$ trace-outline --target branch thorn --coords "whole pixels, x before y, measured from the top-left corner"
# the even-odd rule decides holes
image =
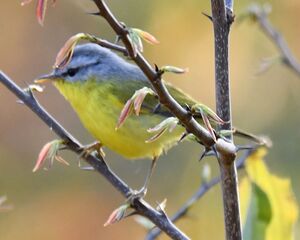
[[[204,12],[202,12],[202,15],[206,17],[212,22],[213,20],[212,16],[211,16],[208,14]]]

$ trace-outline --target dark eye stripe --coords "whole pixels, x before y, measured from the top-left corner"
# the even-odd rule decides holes
[[[68,76],[72,77],[76,75],[80,69],[82,69],[93,66],[100,64],[101,64],[101,61],[97,60],[99,61],[94,62],[84,65],[77,67],[67,69],[67,71],[62,74],[64,77]]]
[[[79,68],[70,68],[69,70],[68,68],[67,74],[68,76],[73,77],[79,70]]]

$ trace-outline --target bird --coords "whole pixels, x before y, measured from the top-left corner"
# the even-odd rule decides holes
[[[126,102],[133,96],[136,91],[145,87],[152,89],[151,84],[139,67],[120,56],[111,50],[92,43],[87,43],[76,46],[71,59],[65,67],[61,68],[57,67],[49,74],[40,77],[35,81],[39,83],[47,81],[51,81],[59,91],[70,104],[77,114],[83,125],[100,144],[119,154],[127,159],[139,159],[148,158],[152,159],[152,163],[144,184],[137,195],[142,196],[146,194],[149,182],[158,158],[165,152],[178,143],[178,141],[185,132],[185,128],[179,124],[171,131],[166,131],[158,138],[153,141],[148,141],[153,135],[148,130],[158,125],[166,119],[174,116],[167,108],[159,104],[158,98],[154,95],[147,95],[142,103],[140,112],[138,116],[133,114],[127,118],[120,128],[116,128],[118,120]],[[167,88],[170,93],[181,106],[192,106],[198,103],[190,96],[169,83],[165,82]],[[201,117],[197,121],[202,122]]]

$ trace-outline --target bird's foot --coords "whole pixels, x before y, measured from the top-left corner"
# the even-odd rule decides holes
[[[78,167],[83,170],[87,170],[91,171],[95,169],[91,166],[82,166],[81,163],[80,159],[86,157],[90,154],[94,152],[96,152],[98,156],[102,158],[103,162],[104,160],[105,154],[102,148],[103,145],[98,141],[95,142],[84,146],[79,149],[81,152],[79,156]]]
[[[102,148],[103,144],[98,141],[95,142],[84,146],[80,149],[81,151],[80,157],[81,155],[81,157],[85,156],[84,157],[90,154],[95,151],[97,152],[97,154],[103,158],[105,158],[105,154]]]

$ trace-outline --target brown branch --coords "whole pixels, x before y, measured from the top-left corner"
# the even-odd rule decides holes
[[[208,131],[201,126],[185,109],[181,107],[169,93],[161,79],[161,74],[155,71],[140,53],[134,49],[129,36],[127,27],[122,23],[117,20],[103,0],[94,0],[99,10],[100,15],[105,19],[118,36],[123,42],[128,51],[129,55],[132,59],[140,68],[148,78],[159,97],[160,103],[166,106],[172,114],[174,114],[186,128],[187,132],[194,134],[207,148],[212,148],[217,151],[221,174],[223,195],[225,222],[227,239],[242,239],[239,209],[239,200],[237,186],[236,166],[234,162],[237,150],[233,143],[218,139],[216,143]],[[228,38],[230,26],[234,19],[232,11],[233,1],[228,0],[226,5],[230,8],[225,8],[224,0],[212,0],[212,15],[215,33],[215,49],[216,71],[216,86],[217,112],[221,118],[229,122],[221,128],[231,130],[231,117],[228,65]]]
[[[212,16],[214,29],[215,49],[215,74],[216,102],[217,114],[224,120],[229,122],[219,127],[219,129],[230,130],[232,122],[231,114],[230,85],[228,55],[230,26],[234,20],[233,11],[233,5],[231,1],[226,1],[227,5],[226,6],[231,5],[230,9],[225,6],[224,0],[211,0]],[[223,151],[223,145],[217,145],[215,149],[219,152],[218,159],[221,176],[221,182],[223,197],[224,213],[226,240],[238,240],[242,239],[242,233],[240,217],[237,171],[235,163],[236,153],[234,149],[232,134],[227,139],[232,143],[228,143],[227,151]]]
[[[226,199],[236,199],[232,190],[236,186],[235,169],[234,161],[237,149],[232,143],[219,139],[216,143],[210,133],[197,122],[186,109],[179,105],[169,93],[161,78],[161,73],[156,71],[134,47],[131,42],[127,27],[116,19],[103,0],[93,0],[101,12],[99,14],[105,19],[123,42],[126,48],[121,47],[102,40],[95,42],[102,46],[117,50],[129,55],[136,63],[148,78],[159,97],[160,102],[168,108],[180,121],[186,128],[188,132],[193,134],[208,148],[212,148],[217,151],[221,168],[221,176],[223,186],[225,213],[226,230],[232,230],[232,225],[237,223],[232,217],[231,212],[236,213],[236,202],[233,204]],[[231,7],[229,9],[225,9],[224,1],[212,1],[213,11],[212,17],[216,33],[220,32],[219,39],[217,35],[216,36],[216,81],[217,89],[219,85],[221,89],[216,91],[222,94],[217,94],[217,111],[224,120],[230,120],[230,110],[228,75],[228,37],[229,29],[232,19],[231,11],[232,1],[227,1]],[[80,153],[82,145],[70,134],[63,129],[38,103],[30,92],[23,91],[7,77],[1,73],[0,80],[28,106],[32,110],[65,141],[67,146],[76,153]],[[173,239],[188,239],[180,230],[175,227],[165,214],[161,211],[157,211],[152,208],[142,199],[137,199],[131,204],[137,213],[146,217]],[[103,159],[99,159],[91,155],[87,155],[84,159],[95,168],[100,173],[117,189],[127,198],[132,192],[130,188],[109,169]],[[231,129],[230,121],[223,129]],[[220,50],[225,51],[218,55],[217,50]],[[236,224],[238,233],[240,228]],[[232,222],[228,225],[228,219]],[[234,207],[232,210],[228,207]],[[223,92],[226,93],[224,98]]]
[[[208,182],[204,182],[193,195],[193,196],[188,199],[183,205],[171,218],[172,222],[176,222],[181,219],[187,215],[189,210],[205,195],[208,191],[218,184],[221,180],[220,176],[214,178]],[[257,150],[258,147],[253,147],[253,149],[250,149],[245,152],[236,162],[237,162],[237,169],[242,169],[246,160],[253,152]],[[146,238],[146,240],[153,240],[157,238],[162,232],[159,228],[155,228],[150,231],[149,232]]]
[[[249,7],[248,14],[256,20],[264,33],[274,44],[277,48],[280,53],[283,63],[288,67],[293,70],[296,74],[300,76],[300,64],[294,55],[293,55],[286,42],[282,35],[277,31],[268,19],[268,13],[267,9],[258,5],[251,5],[253,6]]]
[[[126,57],[128,54],[128,52],[126,48],[122,46],[115,44],[112,43],[106,40],[101,39],[97,38],[94,36],[90,35],[91,39],[92,39],[94,40],[90,42],[92,42],[106,48],[117,51],[123,53]]]
[[[147,61],[142,55],[141,53],[135,51],[129,37],[128,33],[128,29],[116,19],[106,4],[103,0],[93,0],[99,9],[101,15],[109,24],[118,36],[123,42],[128,51],[129,55],[132,59],[140,68],[148,78],[154,88],[156,92],[159,97],[160,103],[166,106],[181,122],[186,128],[188,132],[193,133],[205,146],[210,147],[214,145],[214,141],[209,132],[204,128],[191,116],[189,112],[180,105],[169,93],[167,89],[163,83],[160,74],[156,72],[154,68]]]
[[[101,156],[97,157],[93,155],[81,155],[83,145],[61,126],[47,111],[43,109],[30,91],[23,90],[10,79],[10,78],[0,71],[0,81],[28,107],[65,142],[67,148],[79,155],[109,182],[126,198],[132,193],[132,191],[125,182],[122,181],[109,167]],[[146,202],[142,199],[135,199],[131,206],[137,213],[144,216],[154,223],[158,227],[173,239],[187,240],[189,238],[176,227],[163,212],[154,209]]]

